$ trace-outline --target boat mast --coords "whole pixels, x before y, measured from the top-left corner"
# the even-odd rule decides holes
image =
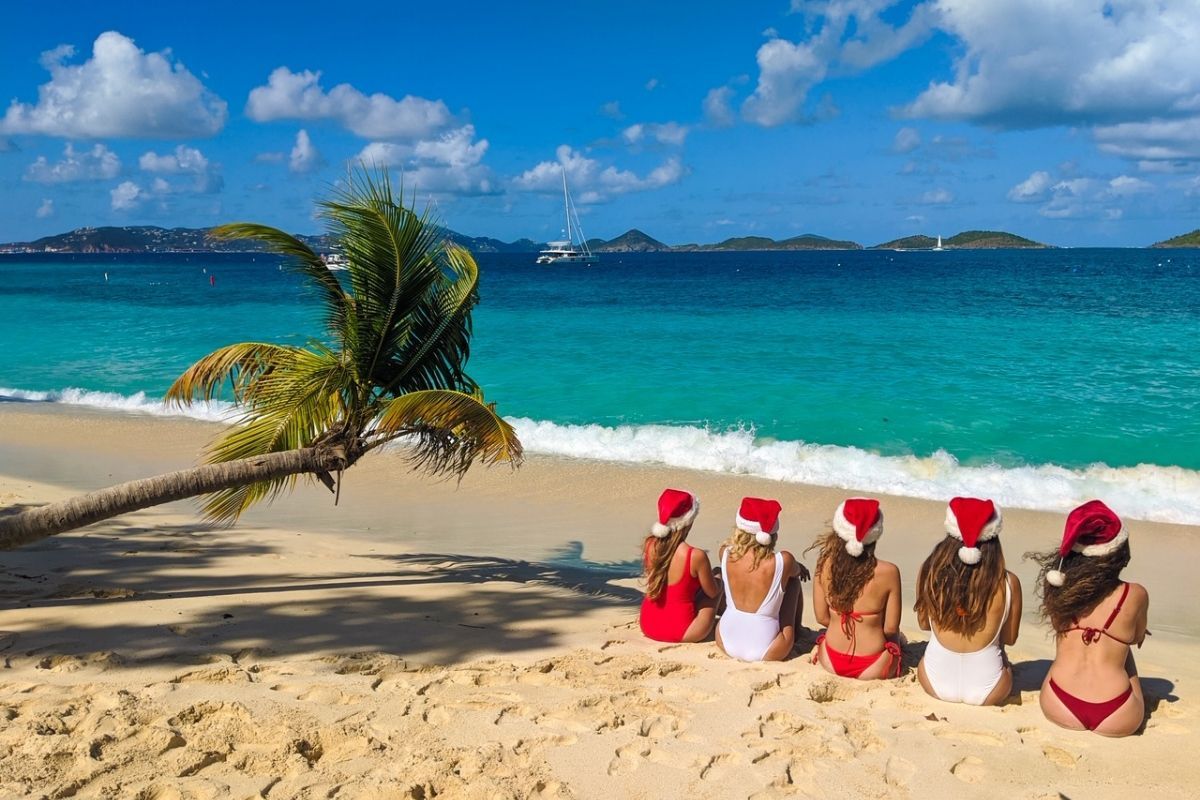
[[[566,220],[566,229],[568,242],[573,242],[571,219],[566,180],[565,164],[562,169],[562,173],[564,200],[564,213]]]

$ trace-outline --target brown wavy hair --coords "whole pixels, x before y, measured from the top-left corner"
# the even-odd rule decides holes
[[[1074,626],[1077,620],[1089,614],[1122,584],[1121,572],[1129,563],[1132,554],[1127,541],[1112,554],[1089,557],[1072,551],[1065,557],[1059,567],[1059,552],[1055,550],[1042,553],[1034,552],[1026,553],[1024,557],[1038,562],[1040,566],[1037,594],[1041,597],[1040,613],[1050,624],[1056,633],[1061,633]],[[1053,569],[1060,569],[1065,575],[1064,585],[1058,588],[1046,582],[1046,573]]]
[[[918,614],[925,614],[937,630],[946,630],[968,637],[984,628],[987,618],[987,612],[993,597],[1007,577],[1006,565],[999,539],[995,538],[976,543],[982,555],[978,564],[966,564],[959,556],[959,550],[963,545],[960,540],[947,536],[936,545],[919,570],[917,585],[917,598],[914,608]]]
[[[816,579],[820,581],[826,562],[830,565],[829,583],[825,590],[830,609],[840,612],[850,612],[869,581],[873,578],[877,564],[874,543],[864,545],[862,554],[858,557],[852,556],[845,550],[845,542],[834,532],[830,531],[815,540],[803,553],[816,549],[820,550],[815,569]]]
[[[667,585],[669,568],[676,549],[684,542],[691,527],[687,527],[671,532],[667,537],[659,538],[652,535],[646,537],[643,543],[643,566],[646,585],[646,595],[654,601],[663,594]]]
[[[763,545],[759,544],[754,534],[748,533],[735,527],[731,535],[723,545],[728,548],[728,560],[739,561],[748,551],[752,556],[752,562],[751,571],[756,570],[763,559],[774,553],[777,536],[773,536],[769,545]]]

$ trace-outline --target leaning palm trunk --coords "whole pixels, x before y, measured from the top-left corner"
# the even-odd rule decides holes
[[[340,195],[320,203],[331,233],[348,260],[345,285],[304,242],[278,229],[242,222],[213,230],[218,238],[258,240],[287,259],[287,266],[313,289],[324,315],[326,338],[300,346],[247,342],[224,346],[194,363],[169,387],[166,402],[181,407],[231,394],[242,415],[209,449],[205,466],[124,484],[58,503],[0,518],[0,548],[14,547],[124,513],[193,496],[204,496],[204,515],[219,523],[232,523],[252,504],[274,498],[294,485],[297,476],[310,476],[334,490],[333,472],[342,472],[371,450],[394,443],[402,446],[411,465],[426,474],[461,477],[473,463],[519,465],[523,449],[513,430],[464,371],[471,334],[471,311],[478,299],[478,268],[468,251],[445,242],[435,224],[395,201],[385,172],[376,179],[366,172],[350,177]]]
[[[134,480],[6,517],[0,517],[0,550],[23,546],[43,538],[127,513],[178,500],[232,489],[252,482],[275,481],[305,474],[324,475],[349,467],[344,449],[323,445],[238,460],[204,465],[149,478]]]

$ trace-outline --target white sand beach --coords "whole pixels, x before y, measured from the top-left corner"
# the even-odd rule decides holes
[[[1133,560],[1127,575],[1150,589],[1152,639],[1136,655],[1151,713],[1144,734],[1120,741],[1062,730],[1042,718],[1036,697],[1053,649],[1032,594],[1034,569],[1020,554],[1056,545],[1063,521],[1059,514],[1005,510],[1004,552],[1027,589],[1021,640],[1011,650],[1019,693],[1001,709],[944,704],[923,694],[911,669],[900,679],[862,684],[831,677],[801,657],[779,664],[740,664],[721,656],[712,643],[665,646],[643,640],[637,628],[636,554],[662,486],[682,485],[704,500],[692,543],[712,549],[727,533],[741,494],[777,496],[784,505],[781,545],[798,554],[813,541],[846,491],[708,473],[534,457],[520,470],[473,470],[462,483],[431,483],[384,454],[348,471],[338,508],[323,488],[305,487],[228,529],[210,529],[186,502],[134,514],[0,554],[0,796],[40,798],[564,798],[905,797],[1126,798],[1132,791],[1160,798],[1192,797],[1200,769],[1187,755],[1200,745],[1200,621],[1192,601],[1200,528],[1131,521]],[[0,507],[41,503],[122,480],[189,465],[216,428],[204,422],[11,403],[0,407]],[[878,553],[901,566],[906,593],[907,664],[915,664],[925,640],[910,610],[916,568],[942,533],[942,504],[884,496],[887,528]],[[808,611],[803,650],[811,647],[816,627]]]

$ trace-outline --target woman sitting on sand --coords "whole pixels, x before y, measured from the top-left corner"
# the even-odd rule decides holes
[[[1146,709],[1130,646],[1141,646],[1147,634],[1148,595],[1143,586],[1122,581],[1120,574],[1131,558],[1127,531],[1118,517],[1103,503],[1095,499],[1073,510],[1068,516],[1060,549],[1044,554],[1029,554],[1041,562],[1043,585],[1041,613],[1056,632],[1056,656],[1041,690],[1040,704],[1047,719],[1065,728],[1093,731],[1108,736],[1127,736],[1141,729]]]
[[[780,504],[774,500],[747,497],[742,500],[732,536],[721,547],[722,576],[725,586],[725,608],[717,628],[716,641],[721,650],[731,657],[745,661],[780,661],[789,656],[793,648],[803,608],[800,582],[808,579],[807,570],[787,551],[775,552],[779,525]]]
[[[809,549],[820,547],[813,593],[814,614],[818,623],[827,629],[818,639],[813,662],[840,676],[863,679],[891,678],[900,675],[902,656],[898,640],[899,635],[901,586],[899,570],[894,564],[876,559],[875,545],[883,530],[883,520],[878,500],[852,497],[839,505],[832,520],[832,531],[817,540]],[[839,625],[829,625],[833,613],[839,617]]]
[[[973,498],[953,498],[948,505],[945,524],[947,535],[935,548],[919,569],[916,609],[919,627],[932,635],[918,669],[918,679],[927,694],[946,701],[978,705],[998,705],[1008,697],[1012,688],[1012,671],[1003,648],[1016,642],[1022,610],[1021,584],[1015,575],[1007,570],[998,535],[1002,525],[1001,511],[992,501]]]
[[[643,545],[643,566],[647,588],[640,612],[640,625],[644,635],[654,640],[666,642],[698,642],[710,635],[715,619],[715,604],[719,591],[706,551],[687,545],[686,540],[699,509],[698,499],[687,491],[666,488],[658,500],[658,517]]]

